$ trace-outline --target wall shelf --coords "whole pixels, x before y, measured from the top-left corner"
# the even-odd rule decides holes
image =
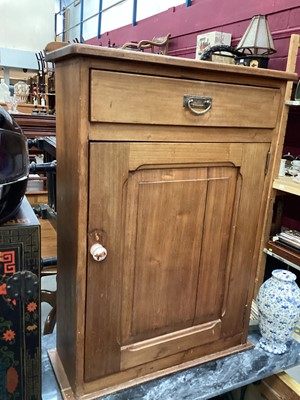
[[[299,107],[300,105],[300,100],[289,100],[291,101],[286,101],[285,104],[289,106],[295,106]]]
[[[300,271],[300,254],[299,254],[280,245],[270,240],[264,249],[264,252],[270,256],[275,258],[296,269]]]
[[[281,191],[300,196],[300,183],[295,182],[293,181],[293,177],[282,177],[274,179],[273,184],[273,188]]]

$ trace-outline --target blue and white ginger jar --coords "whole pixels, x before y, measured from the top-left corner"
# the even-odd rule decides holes
[[[272,271],[272,277],[265,281],[259,290],[257,298],[257,303],[259,314],[259,326],[262,337],[259,344],[263,349],[271,353],[278,354],[283,354],[287,349],[286,343],[288,342],[296,326],[297,322],[300,317],[300,290],[295,281],[297,276],[289,271],[279,269]]]

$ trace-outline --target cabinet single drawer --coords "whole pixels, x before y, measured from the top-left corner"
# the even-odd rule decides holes
[[[230,127],[248,127],[271,128],[275,127],[279,104],[280,96],[279,90],[274,89],[236,84],[218,83],[203,81],[160,77],[144,75],[104,71],[100,70],[91,70],[90,87],[90,122],[126,123],[137,124],[191,126]]]

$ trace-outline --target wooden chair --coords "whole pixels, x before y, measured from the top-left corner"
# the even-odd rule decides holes
[[[57,236],[56,231],[50,221],[50,219],[45,219],[42,217],[38,220],[40,220],[41,230],[41,252],[42,256],[41,261],[41,278],[45,278],[52,275],[57,276]],[[46,335],[53,332],[54,327],[56,323],[56,314],[57,306],[56,308],[57,293],[56,289],[51,290],[43,288],[40,293],[41,304],[43,302],[50,304],[51,308],[44,322],[43,335]]]
[[[54,329],[56,322],[56,317],[57,307],[56,305],[57,291],[41,290],[41,302],[45,302],[47,303],[52,307],[47,316],[44,323],[43,334],[44,335],[46,335],[52,333]]]
[[[171,34],[169,33],[165,36],[159,37],[155,37],[151,40],[142,40],[138,42],[127,42],[120,48],[125,49],[139,51],[143,51],[146,49],[151,49],[151,52],[154,53],[162,54],[166,55],[168,51],[168,47],[169,41]],[[154,51],[157,47],[159,50]]]

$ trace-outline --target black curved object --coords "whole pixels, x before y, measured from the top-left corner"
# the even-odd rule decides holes
[[[221,51],[230,53],[234,56],[241,57],[245,57],[245,54],[237,50],[233,47],[229,45],[217,45],[209,47],[208,47],[204,49],[204,50],[200,56],[200,60],[208,60],[211,56],[213,54]]]
[[[201,54],[199,60],[209,60],[214,53],[219,52],[224,52],[231,53],[234,59],[235,64],[253,67],[267,68],[268,66],[269,56],[265,55],[246,54],[229,45],[214,45],[216,46],[207,47]]]
[[[0,106],[0,224],[1,224],[14,217],[20,206],[26,190],[29,172],[29,157],[27,140],[21,129],[9,113]]]

